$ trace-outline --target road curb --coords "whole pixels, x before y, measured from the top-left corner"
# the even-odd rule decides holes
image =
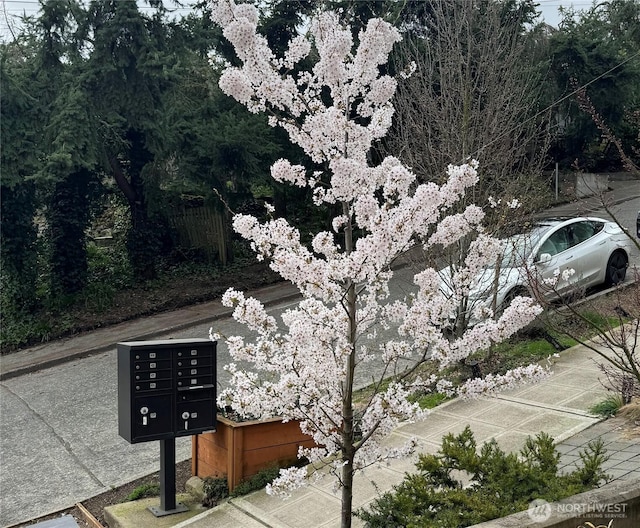
[[[44,358],[22,366],[0,372],[0,382],[69,362],[75,360],[106,352],[114,348],[119,340],[115,342],[108,343],[63,355],[49,358]],[[148,340],[161,335],[182,330],[196,325],[231,317],[232,313],[232,309],[226,309],[210,315],[193,316],[195,318],[174,325],[132,335],[126,340]],[[300,297],[300,293],[296,292],[283,295],[275,299],[266,300],[262,303],[266,306],[270,306],[294,300]]]

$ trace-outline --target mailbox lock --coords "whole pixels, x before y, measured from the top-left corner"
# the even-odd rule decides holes
[[[184,411],[181,416],[184,421],[184,426],[185,430],[188,430],[188,420],[190,416],[190,413],[186,411]]]
[[[142,421],[144,426],[148,425],[148,418],[147,413],[148,415],[149,411],[148,407],[144,406],[140,409],[140,412],[142,415],[143,416]]]

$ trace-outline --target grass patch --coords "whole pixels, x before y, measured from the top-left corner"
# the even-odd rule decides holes
[[[627,322],[630,318],[622,318],[619,316],[613,316],[604,314],[599,312],[590,311],[586,311],[581,313],[582,317],[584,317],[586,321],[589,325],[600,328],[613,328],[619,326],[623,322]]]
[[[588,410],[593,414],[607,418],[615,416],[623,406],[624,402],[621,394],[615,394],[614,395],[610,395],[602,401],[596,404]]]
[[[452,365],[441,371],[436,363],[428,361],[419,367],[412,377],[419,376],[424,379],[434,374],[449,380],[456,386],[468,379],[477,375],[478,369],[481,376],[489,374],[503,374],[508,370],[538,362],[543,361],[558,352],[556,346],[565,349],[577,344],[574,340],[554,332],[548,333],[535,327],[520,333],[506,341],[495,345],[488,351],[482,351],[470,356],[466,362]],[[393,380],[393,378],[387,378],[377,385],[370,385],[354,392],[354,401],[356,408],[365,406],[374,393],[384,392]],[[430,409],[436,407],[448,399],[445,395],[436,392],[434,387],[434,391],[417,393],[410,398],[410,402],[418,402],[423,409]],[[476,362],[476,367],[472,368],[470,364],[471,359]],[[547,337],[536,337],[543,334]]]
[[[419,395],[415,395],[409,398],[409,401],[418,403],[422,409],[431,409],[436,407],[449,399],[446,395],[439,393],[435,392],[431,393]]]
[[[501,343],[497,344],[488,352],[480,363],[483,374],[489,373],[500,374],[517,367],[526,365],[543,360],[559,352],[549,340],[542,338],[524,339],[520,337],[516,337]],[[552,337],[559,342],[563,349],[576,345],[575,341],[566,337],[557,336]]]
[[[159,496],[160,492],[160,485],[153,483],[147,483],[149,484],[144,484],[137,487],[125,498],[123,502],[133,501],[148,497],[152,497]]]

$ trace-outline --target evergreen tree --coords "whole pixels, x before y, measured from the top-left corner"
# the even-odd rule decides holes
[[[613,141],[602,132],[592,114],[596,113],[619,140],[626,155],[633,157],[636,165],[640,164],[640,158],[636,152],[640,145],[637,115],[640,111],[640,4],[634,0],[612,0],[580,12],[569,9],[563,11],[564,15],[557,32],[550,38],[553,56],[552,65],[558,89],[557,98],[574,93],[580,87],[585,87],[584,91],[570,97],[560,106],[557,119],[559,133],[553,156],[567,168],[571,167],[589,171],[615,170],[622,167],[620,154]],[[586,111],[579,98],[588,98],[594,111]]]

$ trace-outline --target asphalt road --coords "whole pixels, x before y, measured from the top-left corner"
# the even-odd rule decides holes
[[[114,350],[4,381],[0,385],[0,526],[6,526],[30,519],[66,507],[126,482],[159,469],[159,442],[131,445],[117,435],[117,386],[116,355]],[[634,233],[637,212],[640,208],[640,197],[612,207],[620,221]],[[197,326],[161,337],[207,337],[210,324]],[[231,320],[221,320],[216,325],[216,331],[229,336],[243,330]],[[186,460],[191,454],[189,437],[177,440],[177,460]],[[408,271],[404,270],[396,283],[398,294],[409,288]],[[219,346],[219,365],[225,364],[228,358],[224,346]],[[271,307],[271,313],[285,310],[291,303]],[[365,384],[373,373],[369,372],[359,382]],[[225,375],[221,372],[219,382],[225,384]],[[640,191],[640,185],[635,184],[634,190]],[[593,216],[602,212],[592,211]]]

